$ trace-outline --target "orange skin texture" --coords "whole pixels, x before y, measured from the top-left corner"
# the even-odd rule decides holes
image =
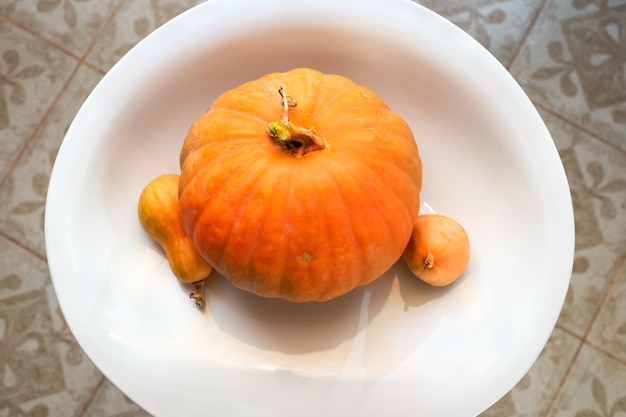
[[[262,296],[300,302],[330,300],[378,278],[400,258],[409,240],[419,211],[422,171],[418,150],[409,126],[373,92],[342,76],[324,74],[311,69],[301,68],[282,73],[269,74],[224,93],[190,128],[180,154],[181,172],[179,190],[180,218],[184,229],[202,256],[236,287]],[[280,86],[297,106],[289,108],[288,116],[291,123],[315,132],[327,145],[298,157],[288,153],[274,142],[268,132],[268,123],[279,121],[284,117],[283,102],[278,92]]]
[[[446,286],[456,281],[466,269],[470,258],[470,246],[468,236],[464,228],[452,218],[439,214],[425,214],[419,216],[415,224],[411,238],[403,255],[404,260],[412,273],[425,282],[433,286]]]
[[[173,174],[164,174],[151,181],[143,190],[140,196],[138,206],[138,214],[141,225],[148,235],[160,245],[165,253],[172,271],[179,280],[186,283],[195,283],[203,280],[211,274],[213,268],[200,255],[192,242],[183,229],[179,217],[179,206],[178,195],[179,175]]]

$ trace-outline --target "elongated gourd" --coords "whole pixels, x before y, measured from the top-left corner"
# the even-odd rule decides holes
[[[198,306],[202,306],[204,302],[202,291],[202,284],[212,271],[211,265],[201,257],[194,245],[185,232],[180,222],[178,196],[179,175],[173,174],[164,174],[151,181],[143,190],[139,199],[138,214],[141,225],[145,232],[157,243],[161,246],[164,251],[173,274],[182,282],[196,285],[196,292],[189,296],[195,299]]]

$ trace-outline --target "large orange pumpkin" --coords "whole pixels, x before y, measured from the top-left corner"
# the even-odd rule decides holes
[[[409,126],[373,92],[343,76],[326,74],[308,68],[301,68],[281,73],[271,73],[222,94],[190,128],[180,155],[181,171],[179,190],[181,223],[200,253],[213,267],[236,286],[264,297],[281,298],[296,302],[329,300],[378,278],[400,258],[408,242],[419,211],[422,169],[417,147]]]

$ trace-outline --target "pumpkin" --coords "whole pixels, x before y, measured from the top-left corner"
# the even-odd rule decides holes
[[[212,267],[200,255],[182,227],[180,220],[178,198],[179,175],[173,174],[164,174],[151,181],[140,194],[138,206],[138,216],[143,229],[164,251],[173,274],[182,282],[192,284],[197,288],[190,295],[200,308],[204,303],[202,284],[212,271]]]
[[[433,286],[446,286],[456,281],[465,271],[470,259],[470,247],[468,235],[462,225],[450,217],[440,214],[424,214],[419,216],[414,226],[411,238],[403,254],[403,258],[412,273],[425,282]]]
[[[203,258],[238,288],[261,296],[299,302],[330,300],[378,278],[400,258],[409,240],[419,211],[422,171],[418,150],[410,126],[372,91],[343,76],[323,73],[309,68],[298,68],[282,73],[272,73],[225,92],[190,127],[180,154],[181,174],[179,189],[180,219],[183,227]]]

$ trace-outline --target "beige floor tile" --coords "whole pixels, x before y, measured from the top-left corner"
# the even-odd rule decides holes
[[[204,0],[134,0],[130,1],[126,0],[115,15],[111,23],[107,26],[106,30],[94,46],[87,59],[88,62],[103,70],[107,71],[126,53],[137,43],[155,29],[182,12],[203,1]]]
[[[626,363],[626,263],[619,269],[615,284],[610,293],[606,304],[601,311],[588,337],[589,341],[600,347]]]
[[[626,155],[606,144],[590,137],[570,124],[547,112],[541,113],[552,134],[562,159],[569,182],[574,207],[576,234],[576,251],[570,288],[559,321],[560,325],[581,337],[585,335],[607,289],[616,266],[626,252],[626,161]]]
[[[446,1],[436,0],[419,0],[418,2],[450,20],[468,33],[486,48],[505,66],[510,63],[515,52],[519,47],[525,33],[544,0],[450,0]]]
[[[0,19],[0,144],[0,178],[34,130],[77,64],[75,60],[47,45],[39,39],[24,31]]]
[[[589,1],[577,0],[550,0],[543,11],[511,69],[514,75],[533,99],[560,113],[626,151],[626,73],[624,69],[626,58],[623,52],[626,35],[626,2],[622,0]]]
[[[543,416],[547,411],[576,352],[580,346],[581,340],[557,328],[552,334],[548,342],[537,360],[528,372],[513,389],[489,409],[480,415],[480,417],[526,417]]]
[[[106,379],[99,388],[89,406],[81,417],[149,417],[150,415],[133,402]]]
[[[91,396],[96,385],[102,380],[102,376],[77,345],[63,319],[51,285],[45,262],[0,236],[0,305],[0,416],[50,416],[73,415],[83,408]]]
[[[36,33],[78,57],[82,56],[93,41],[99,30],[111,13],[118,0],[3,0],[0,4],[0,13],[4,14],[21,25]]]
[[[35,140],[7,179],[0,187],[0,230],[42,256],[45,256],[43,229],[44,208],[48,182],[56,154],[66,131],[83,101],[102,76],[87,67],[81,67],[77,72],[64,93],[53,108],[36,135]]]
[[[626,41],[626,0],[415,0],[443,15],[472,35],[506,65],[539,106],[557,145],[569,179],[576,217],[576,253],[570,291],[555,331],[536,363],[518,384],[480,417],[613,417],[626,416],[626,280],[624,269],[617,268],[626,256],[626,153],[617,151],[626,148],[626,63],[623,46]],[[30,138],[34,139],[0,186],[0,416],[147,417],[146,413],[110,384],[84,355],[63,320],[46,268],[42,221],[49,174],[60,142],[80,105],[102,74],[82,65],[57,102],[53,102],[79,63],[62,49],[79,58],[93,45],[85,60],[104,73],[134,45],[164,22],[202,0],[0,0],[0,37],[0,181]],[[589,334],[589,343],[579,347],[599,308],[603,306]]]
[[[617,362],[594,348],[584,345],[572,368],[571,373],[555,403],[549,417],[619,417],[626,414],[626,364]]]

